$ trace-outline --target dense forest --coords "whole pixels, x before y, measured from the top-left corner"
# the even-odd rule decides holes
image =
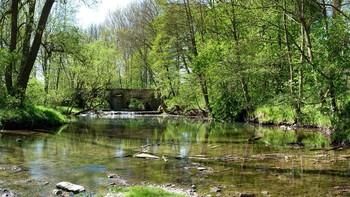
[[[248,120],[263,123],[282,123],[330,127],[338,131],[335,139],[350,140],[350,134],[347,130],[350,112],[350,70],[350,28],[350,2],[346,0],[177,0],[144,0],[135,2],[123,9],[117,9],[110,13],[103,24],[82,28],[76,23],[76,14],[80,4],[87,3],[92,5],[97,2],[77,1],[66,1],[6,0],[0,2],[0,105],[2,109],[21,108],[28,105],[49,107],[66,106],[69,112],[74,106],[83,109],[102,109],[108,107],[106,100],[107,90],[111,88],[148,88],[157,90],[165,105],[166,110],[181,113],[208,114],[218,120]]]

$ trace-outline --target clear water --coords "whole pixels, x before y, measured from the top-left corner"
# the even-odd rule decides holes
[[[262,191],[267,191],[270,196],[328,196],[345,195],[349,193],[339,193],[336,188],[350,186],[350,150],[329,150],[329,139],[313,131],[297,130],[283,130],[278,127],[266,127],[250,124],[239,124],[217,123],[171,117],[121,116],[116,116],[112,118],[85,118],[54,131],[47,132],[31,131],[2,131],[0,139],[0,188],[8,188],[20,196],[50,196],[56,184],[61,181],[69,181],[86,187],[88,194],[99,194],[108,192],[114,180],[107,177],[108,172],[117,174],[131,184],[138,184],[144,182],[155,184],[174,184],[180,187],[189,188],[193,183],[197,188],[197,192],[201,195],[218,195],[209,188],[220,187],[222,196],[231,196],[237,193],[253,193],[260,197]],[[133,155],[140,152],[146,152],[161,157],[166,156],[168,161],[134,158]],[[302,142],[306,148],[288,145],[296,141]],[[261,138],[249,144],[247,139],[254,136]],[[207,170],[201,171],[197,168],[202,167]]]

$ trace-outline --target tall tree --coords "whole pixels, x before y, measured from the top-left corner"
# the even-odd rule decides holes
[[[10,51],[13,55],[21,46],[23,47],[21,61],[20,59],[19,71],[15,81],[13,80],[14,76],[14,72],[16,65],[16,59],[12,59],[12,61],[7,65],[6,72],[6,84],[7,90],[10,95],[18,97],[22,99],[24,98],[25,93],[31,72],[33,68],[40,46],[43,34],[46,24],[48,18],[53,5],[55,1],[53,0],[46,0],[43,7],[39,17],[32,42],[31,41],[31,31],[34,21],[33,19],[35,14],[35,1],[30,0],[26,2],[29,7],[26,15],[25,28],[25,37],[19,47],[18,42],[20,39],[19,31],[20,25],[18,22],[18,18],[20,14],[19,5],[19,0],[15,0],[11,2],[11,38]]]

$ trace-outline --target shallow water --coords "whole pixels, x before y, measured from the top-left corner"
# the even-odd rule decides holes
[[[20,196],[50,196],[55,184],[61,181],[69,181],[86,187],[87,193],[91,195],[107,192],[111,188],[110,183],[117,181],[107,177],[108,172],[117,174],[130,184],[138,184],[144,182],[155,184],[174,184],[180,187],[188,188],[192,185],[196,185],[199,195],[218,195],[210,188],[215,187],[221,187],[221,196],[231,196],[237,193],[253,193],[259,196],[263,196],[262,191],[267,191],[268,196],[341,196],[350,194],[339,191],[339,187],[350,186],[350,150],[329,150],[329,139],[313,131],[297,130],[283,130],[278,127],[266,127],[250,124],[235,124],[207,122],[173,117],[116,116],[109,119],[85,118],[54,131],[47,132],[25,131],[5,131],[0,134],[0,188],[8,188]],[[157,160],[140,159],[131,156],[140,152],[146,152],[161,157],[165,155],[167,162],[161,158]],[[292,146],[288,143],[301,142],[306,147]],[[247,139],[254,136],[261,138],[249,144]],[[201,166],[205,170],[197,170]]]

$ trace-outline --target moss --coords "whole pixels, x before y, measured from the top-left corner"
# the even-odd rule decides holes
[[[26,106],[22,108],[18,108],[10,109],[0,110],[0,121],[4,129],[26,129],[43,128],[47,128],[59,126],[68,121],[65,116],[53,109],[41,106]]]

